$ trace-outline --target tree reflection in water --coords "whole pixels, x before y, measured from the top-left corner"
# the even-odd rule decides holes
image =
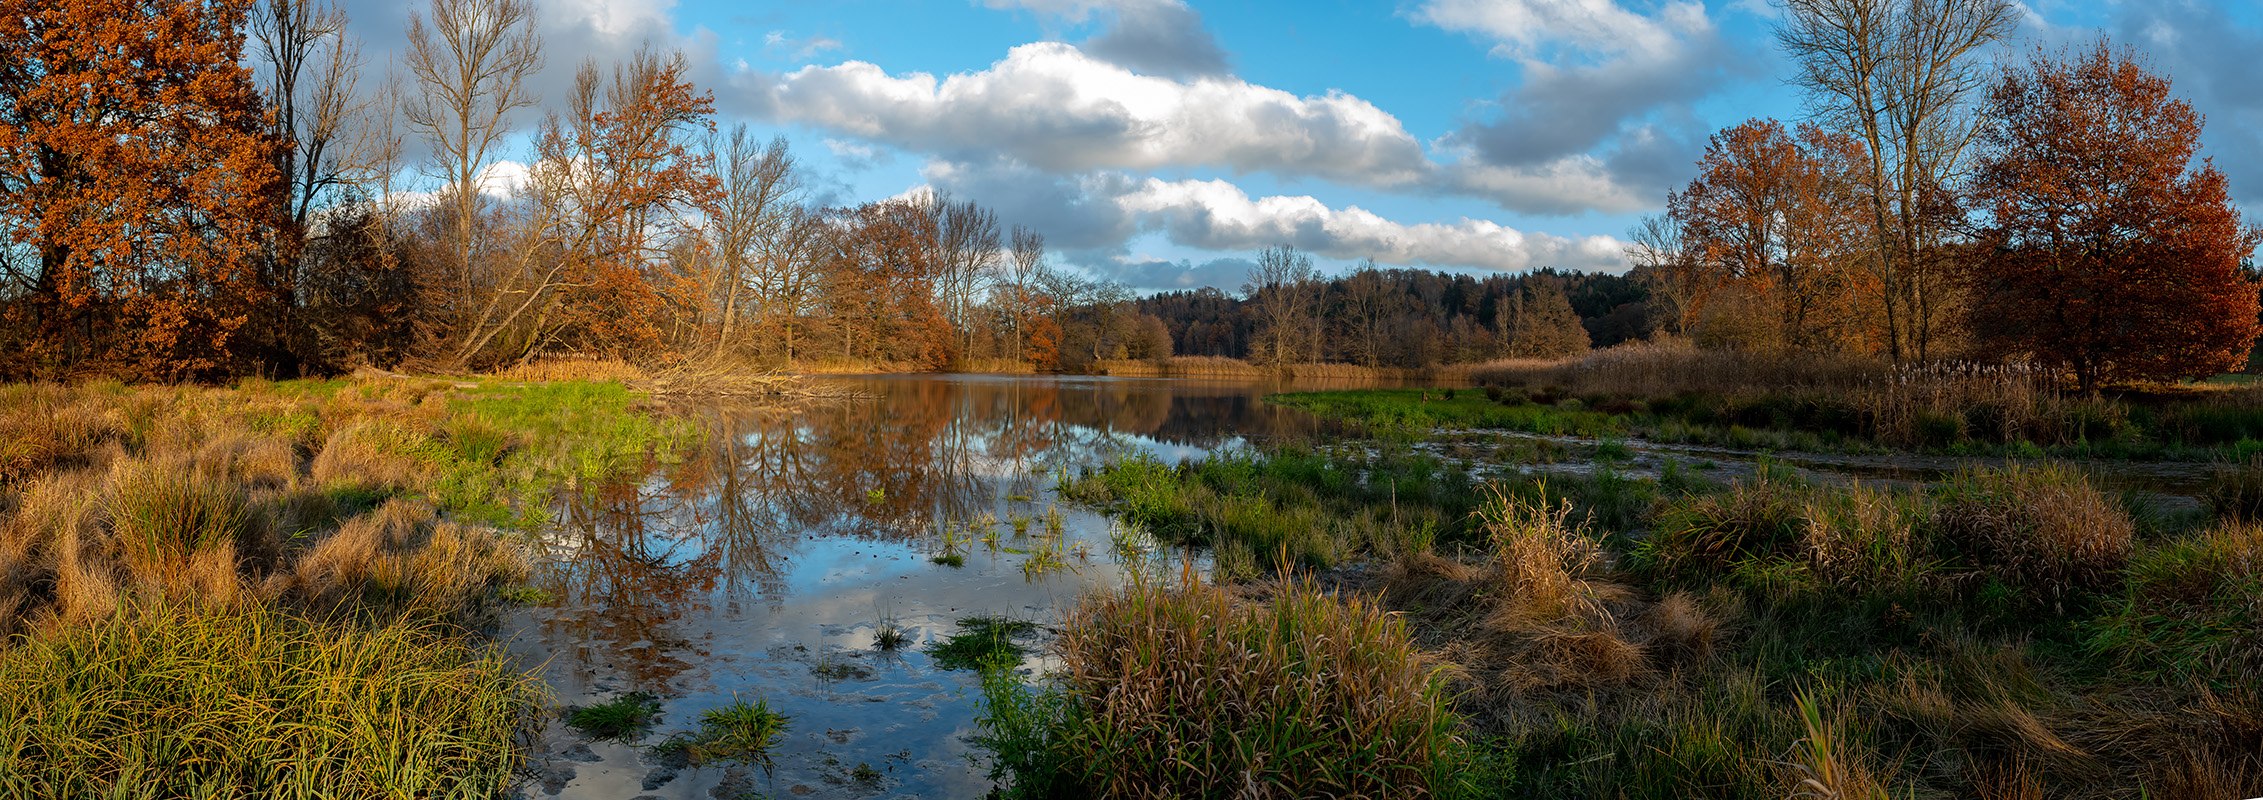
[[[921,377],[848,380],[871,397],[787,411],[708,403],[676,409],[699,419],[710,435],[679,462],[656,467],[633,481],[561,489],[557,501],[557,529],[547,537],[545,588],[558,597],[557,612],[540,622],[552,658],[580,671],[604,663],[634,686],[661,688],[708,657],[707,644],[677,630],[685,616],[735,615],[752,602],[776,610],[790,601],[796,582],[789,573],[805,543],[827,539],[899,544],[931,535],[940,522],[971,519],[1012,496],[1040,498],[1058,475],[1142,448],[1172,459],[1252,436],[1304,435],[1312,431],[1307,416],[1263,405],[1259,386],[1135,380],[951,378]]]

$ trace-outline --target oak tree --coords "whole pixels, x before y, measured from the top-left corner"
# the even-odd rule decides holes
[[[250,367],[231,351],[244,322],[284,299],[261,280],[258,248],[278,221],[278,140],[272,136],[251,73],[241,65],[247,0],[159,3],[130,0],[0,0],[0,129],[0,248],[1,351],[0,372],[18,378],[96,369],[155,379],[213,376]]]
[[[2117,381],[2202,377],[2239,365],[2257,337],[2258,285],[2242,266],[2259,241],[2229,202],[2224,175],[2205,159],[2195,162],[2202,122],[2189,103],[2172,96],[2170,83],[2103,41],[2064,61],[2038,52],[2027,69],[2007,71],[1988,97],[1992,123],[1984,133],[1974,196],[1990,217],[1970,279],[1975,296],[1971,321],[1980,340],[2005,354],[2064,366],[2085,393]]]

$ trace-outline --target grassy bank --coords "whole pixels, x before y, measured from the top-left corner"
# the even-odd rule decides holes
[[[0,393],[0,573],[0,740],[0,794],[31,796],[236,796],[270,789],[279,796],[487,796],[507,785],[519,760],[516,739],[542,693],[473,635],[504,588],[527,571],[511,532],[543,525],[553,491],[604,480],[680,449],[696,431],[644,412],[639,397],[616,383],[538,383],[374,377],[360,380],[248,382],[232,388],[12,385]]]
[[[2261,475],[2233,476],[2214,493],[2213,514],[2176,516],[2131,511],[2068,468],[2046,465],[1970,472],[1922,491],[1805,485],[1777,473],[1726,486],[1666,480],[1484,481],[1463,499],[1415,500],[1444,519],[1458,506],[1476,510],[1429,541],[1325,525],[1312,549],[1357,568],[1331,570],[1317,601],[1304,581],[1263,578],[1226,591],[1240,602],[1307,619],[1318,601],[1399,614],[1408,641],[1445,676],[1452,735],[1393,740],[1466,765],[1445,784],[1405,776],[1385,793],[1418,794],[1454,787],[1486,796],[1603,798],[1946,797],[2248,797],[2263,792],[2263,699],[2252,679],[2263,672],[2263,540],[2245,500]],[[1292,452],[1178,466],[1126,461],[1083,478],[1081,496],[1161,530],[1201,530],[1209,547],[1257,549],[1275,541],[1269,527],[1375,505],[1374,486],[1421,479],[1422,461]],[[1079,648],[1079,638],[1121,629],[1115,617],[1081,617],[1063,633],[1064,672],[1047,694],[1015,684],[993,686],[995,730],[1017,757],[1001,760],[1010,774],[1053,775],[1030,752],[1084,756],[1078,725],[1132,697],[1253,681],[1285,691],[1303,678],[1287,667],[1256,679],[1197,658],[1166,679],[1119,662],[1142,646],[1198,647],[1185,638],[1247,610],[1174,616],[1146,595],[1093,602],[1132,608],[1141,633],[1101,652]],[[1184,725],[1273,730],[1319,720],[1249,722],[1228,697],[1178,700],[1168,715],[1112,719],[1117,741],[1185,741]],[[1388,646],[1389,636],[1275,624],[1271,635],[1306,646]],[[1232,790],[1229,777],[1181,786],[1194,794]],[[1203,510],[1246,503],[1243,525]],[[1138,685],[1093,682],[1091,674],[1117,675]]]
[[[2147,402],[2057,399],[2044,408],[1977,401],[1944,404],[1941,410],[1903,408],[1873,397],[1816,390],[1780,394],[1691,392],[1647,398],[1595,393],[1575,396],[1558,387],[1535,390],[1491,386],[1480,389],[1384,389],[1289,393],[1270,396],[1268,401],[1359,424],[1376,434],[1419,437],[1441,429],[1489,429],[1593,438],[1638,437],[1659,442],[1756,449],[1826,452],[1918,452],[1949,455],[2132,459],[2239,460],[2263,453],[2263,396],[2225,390]]]

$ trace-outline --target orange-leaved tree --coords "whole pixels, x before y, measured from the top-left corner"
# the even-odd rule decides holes
[[[1973,197],[1991,218],[1970,274],[1973,328],[1981,343],[2003,355],[2063,366],[2086,394],[2117,381],[2189,378],[2214,374],[2240,364],[2257,336],[2258,286],[2243,264],[2258,243],[2256,232],[2243,226],[2227,195],[2225,178],[2207,159],[2194,164],[2202,121],[2189,104],[2172,96],[2169,82],[2102,41],[2063,61],[2038,53],[2027,69],[2008,71],[1991,93]]]
[[[1861,329],[1866,309],[1878,306],[1877,288],[1862,269],[1864,224],[1856,167],[1865,157],[1863,146],[1851,138],[1805,124],[1794,131],[1772,119],[1754,119],[1714,134],[1699,164],[1700,174],[1682,191],[1669,195],[1669,213],[1684,237],[1696,283],[1683,309],[1685,326],[1704,316],[1718,318],[1726,308],[1707,307],[1725,289],[1766,309],[1772,320],[1745,320],[1772,330],[1763,337],[1771,344],[1802,348],[1841,348],[1872,334],[1882,346],[1883,333]]]
[[[250,368],[234,351],[232,339],[246,321],[287,300],[261,279],[258,259],[279,218],[277,150],[250,72],[240,64],[247,0],[211,0],[159,3],[136,0],[0,0],[0,183],[0,375],[15,378],[99,371],[146,379],[209,377]]]

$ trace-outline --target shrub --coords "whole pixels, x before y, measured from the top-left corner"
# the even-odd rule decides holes
[[[1203,585],[1189,572],[1178,589],[1140,583],[1087,601],[1071,614],[1060,641],[1066,689],[1076,706],[1075,724],[1058,739],[1089,791],[1114,797],[1263,796],[1428,796],[1448,791],[1465,755],[1442,676],[1413,646],[1404,625],[1365,600],[1332,598],[1307,581],[1287,578],[1267,604],[1238,603],[1228,592]]]
[[[2131,552],[2134,524],[2124,511],[2080,473],[2062,464],[1966,471],[1944,485],[1934,519],[1946,546],[1966,557],[1969,566],[2055,603],[2116,586]]]

